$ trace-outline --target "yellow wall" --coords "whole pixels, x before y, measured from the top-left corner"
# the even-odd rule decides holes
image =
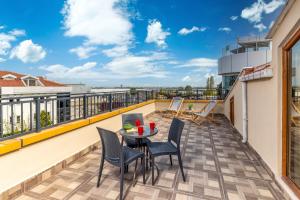
[[[115,131],[119,130],[121,127],[121,115],[117,115],[117,116],[80,128],[47,140],[42,141],[5,155],[1,156],[0,161],[1,170],[0,171],[0,193],[40,173],[75,154],[94,144],[99,140],[99,136],[96,127],[100,127]],[[128,112],[128,113],[137,112],[142,113],[145,115],[155,111],[155,104],[151,102],[151,104],[144,106]]]

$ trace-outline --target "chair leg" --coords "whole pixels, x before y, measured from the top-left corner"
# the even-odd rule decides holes
[[[149,152],[147,148],[146,150],[146,170],[148,170],[149,154]]]
[[[120,198],[118,199],[123,200],[123,191],[124,177],[124,164],[121,164],[121,169],[120,184],[120,196],[119,194]]]
[[[172,159],[172,155],[169,155],[170,159],[170,163],[172,167],[173,166]]]
[[[143,184],[145,184],[146,183],[145,178],[145,157],[143,157],[142,160],[142,166],[143,180]]]
[[[100,163],[101,161],[100,165],[98,177],[97,186],[98,188],[100,185],[100,181],[102,174],[104,162],[104,158],[102,154],[101,159]]]
[[[178,160],[181,171],[182,176],[184,183],[186,181],[183,169],[182,161],[180,152],[178,152]]]
[[[151,156],[151,163],[152,177],[152,185],[154,185],[154,159],[155,161],[154,156]]]

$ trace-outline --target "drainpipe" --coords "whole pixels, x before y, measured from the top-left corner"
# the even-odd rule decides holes
[[[243,138],[242,142],[244,143],[247,143],[248,139],[248,112],[247,108],[248,110],[247,93],[247,83],[248,82],[244,81],[240,83],[242,83],[242,105],[243,111],[242,115],[243,121],[243,131],[242,136],[243,134]]]

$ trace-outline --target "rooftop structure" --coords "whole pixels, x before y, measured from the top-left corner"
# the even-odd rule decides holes
[[[46,79],[45,77],[28,75],[18,73],[9,71],[0,71],[0,97],[16,96],[20,96],[44,94],[70,93],[71,89],[71,88],[63,84],[50,80]]]
[[[0,87],[31,87],[35,86],[50,87],[65,87],[65,85],[60,83],[55,82],[50,80],[45,79],[45,78],[40,76],[36,77],[31,75],[27,75],[21,74],[15,72],[5,71],[0,71]]]
[[[218,74],[222,76],[222,84],[223,89],[227,89],[229,90],[232,85],[243,68],[248,67],[252,67],[265,64],[271,61],[271,40],[264,37],[266,36],[250,36],[246,37],[242,37],[238,38],[236,46],[227,46],[223,49],[222,53],[222,57],[218,61]]]

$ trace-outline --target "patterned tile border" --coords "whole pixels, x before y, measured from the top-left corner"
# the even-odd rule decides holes
[[[14,198],[29,190],[35,186],[41,183],[45,180],[57,174],[61,171],[66,168],[72,163],[91,152],[100,147],[98,142],[94,144],[93,144],[81,151],[60,162],[44,171],[34,176],[6,191],[0,194],[0,199],[2,200],[6,200]]]
[[[144,200],[148,199],[169,200],[199,200],[197,199],[214,200],[220,199],[229,200],[249,200],[247,199],[278,200],[289,199],[285,192],[278,186],[271,171],[249,144],[245,144],[241,143],[241,136],[229,123],[227,119],[222,115],[216,117],[217,123],[204,123],[201,127],[187,121],[183,132],[181,145],[184,164],[184,169],[187,181],[183,182],[176,157],[173,158],[173,167],[170,166],[168,157],[158,157],[156,161],[161,173],[158,180],[154,186],[151,185],[151,176],[150,172],[146,172],[146,185],[142,184],[141,176],[138,177],[138,181],[136,186],[132,187],[131,182],[133,166],[130,166],[129,173],[125,175],[125,181],[124,194],[126,200]],[[46,200],[54,200],[67,199],[71,200],[82,199],[90,200],[95,199],[118,199],[119,191],[119,169],[107,164],[104,165],[101,187],[96,188],[97,173],[99,165],[99,157],[102,152],[94,144],[81,154],[77,154],[54,166],[52,168],[13,188],[8,191],[4,199],[31,200],[41,199]],[[155,121],[160,129],[160,133],[150,140],[164,140],[167,138],[168,128],[172,119],[162,118],[159,114],[155,113],[147,116],[146,121]]]

